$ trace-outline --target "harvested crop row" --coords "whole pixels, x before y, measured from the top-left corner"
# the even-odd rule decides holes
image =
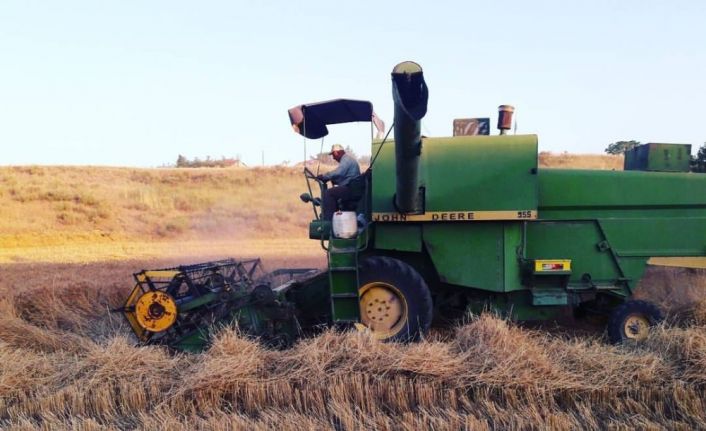
[[[121,318],[108,312],[130,288],[123,277],[132,263],[110,266],[97,278],[94,267],[52,267],[51,275],[35,277],[33,283],[19,284],[34,265],[4,277],[1,287],[7,297],[0,304],[0,426],[4,429],[301,429],[558,429],[649,428],[690,429],[706,427],[703,390],[706,377],[706,302],[693,302],[689,316],[659,329],[645,345],[612,347],[598,336],[570,336],[518,326],[491,315],[478,316],[444,334],[416,344],[383,344],[363,334],[328,331],[283,351],[269,350],[230,327],[222,331],[209,350],[200,355],[173,355],[159,347],[135,347]],[[105,278],[119,281],[85,283]]]

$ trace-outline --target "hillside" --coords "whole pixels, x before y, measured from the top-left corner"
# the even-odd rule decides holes
[[[218,169],[150,169],[95,167],[0,167],[0,214],[4,241],[13,238],[20,244],[25,237],[36,235],[49,245],[67,238],[140,238],[151,239],[185,237],[227,237],[231,238],[274,235],[280,230],[287,232],[305,228],[307,207],[297,198],[306,185],[300,172],[290,168]]]
[[[306,188],[301,171],[293,168],[152,169],[96,167],[0,167],[0,261],[42,260],[47,261],[75,261],[183,254],[187,249],[197,254],[210,251],[214,253],[230,244],[249,243],[256,248],[253,252],[261,252],[271,244],[274,248],[292,239],[302,243],[307,239],[307,225],[311,215],[311,208],[300,201],[299,196]],[[177,251],[174,246],[175,240],[180,245]]]
[[[538,157],[539,161],[539,166],[545,168],[585,169],[614,170],[623,170],[624,157],[620,155],[592,154],[570,154],[565,152],[557,154],[543,151],[539,153]]]

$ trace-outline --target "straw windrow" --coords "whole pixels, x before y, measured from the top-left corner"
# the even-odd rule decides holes
[[[703,395],[706,382],[706,329],[704,305],[695,299],[689,313],[656,330],[647,343],[639,346],[609,346],[599,333],[581,336],[522,327],[489,314],[473,317],[464,324],[414,345],[381,343],[364,334],[327,331],[283,351],[269,350],[231,328],[224,328],[208,351],[198,355],[174,355],[159,347],[135,347],[123,323],[107,312],[126,293],[120,283],[105,283],[102,288],[85,287],[86,274],[101,267],[97,264],[72,277],[66,276],[61,295],[54,287],[12,284],[0,306],[0,423],[1,429],[183,429],[347,429],[632,429],[696,429],[706,427],[706,403]],[[100,276],[117,278],[127,270],[119,264]]]

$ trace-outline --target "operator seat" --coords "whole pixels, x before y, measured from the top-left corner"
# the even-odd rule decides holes
[[[356,211],[362,198],[366,195],[367,189],[371,175],[370,168],[363,173],[351,181],[348,185],[351,191],[350,197],[343,199],[338,199],[337,204],[337,208],[342,211]]]

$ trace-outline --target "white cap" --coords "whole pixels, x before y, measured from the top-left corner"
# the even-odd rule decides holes
[[[342,145],[338,144],[333,144],[331,148],[331,152],[328,154],[333,154],[333,152],[338,151],[345,151]]]

